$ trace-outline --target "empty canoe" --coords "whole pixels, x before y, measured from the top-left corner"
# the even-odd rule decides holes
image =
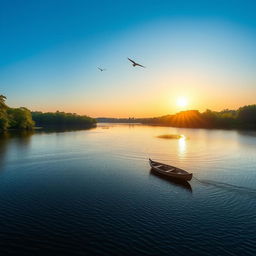
[[[179,168],[169,165],[154,161],[150,159],[149,158],[149,163],[152,169],[158,173],[171,178],[188,181],[192,179],[192,173],[188,173],[188,172]]]

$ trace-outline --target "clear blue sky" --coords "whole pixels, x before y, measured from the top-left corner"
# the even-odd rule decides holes
[[[14,107],[25,106],[32,110],[77,112],[94,116],[150,116],[171,113],[179,110],[173,103],[178,96],[186,96],[191,108],[203,110],[207,108],[219,110],[225,108],[236,108],[242,105],[255,103],[256,89],[256,17],[256,1],[239,1],[211,0],[197,1],[190,0],[178,1],[139,1],[102,1],[28,0],[24,1],[0,0],[0,93],[6,95],[8,99],[7,104]],[[133,68],[127,61],[128,56],[145,65],[146,69]],[[107,68],[107,72],[99,72],[97,66]]]

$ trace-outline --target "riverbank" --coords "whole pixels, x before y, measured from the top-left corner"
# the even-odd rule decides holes
[[[201,113],[197,110],[192,110],[182,111],[173,115],[166,115],[158,117],[146,118],[97,118],[97,122],[122,123],[138,123],[150,125],[165,126],[169,127],[192,128],[219,129],[233,129],[256,130],[256,104],[241,107],[236,110],[229,110],[227,109],[219,112],[215,111],[207,110]]]

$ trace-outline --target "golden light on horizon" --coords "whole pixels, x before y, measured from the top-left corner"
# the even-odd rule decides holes
[[[188,105],[188,101],[186,97],[182,96],[180,97],[178,97],[176,103],[177,106],[180,107],[186,107]]]

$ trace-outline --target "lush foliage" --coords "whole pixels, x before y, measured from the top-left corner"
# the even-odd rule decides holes
[[[96,120],[90,117],[83,115],[85,116],[78,115],[74,113],[66,113],[58,111],[54,113],[50,112],[45,113],[39,112],[32,112],[32,116],[34,121],[36,122],[36,126],[38,126],[48,128],[54,127],[59,128],[87,128],[92,127],[96,125]]]
[[[202,113],[196,110],[183,111],[178,113],[174,115],[170,115],[154,118],[143,119],[141,123],[147,123],[151,124],[171,126],[180,127],[205,128],[251,128],[256,129],[256,105],[249,105],[240,108],[237,110],[229,110],[227,109],[219,112],[208,110]]]
[[[0,95],[0,130],[5,130],[7,129],[9,125],[9,121],[7,111],[8,108],[6,104],[5,103],[6,97],[2,95]]]
[[[98,118],[98,121],[103,122],[137,123],[141,123],[153,125],[159,125],[180,127],[203,128],[246,128],[256,129],[256,105],[249,105],[240,108],[237,110],[230,110],[226,109],[219,112],[208,110],[202,113],[196,110],[183,111],[178,113],[174,115],[166,115],[161,117],[149,118],[133,118],[125,119],[103,118]]]
[[[31,112],[27,109],[22,107],[20,108],[12,108],[8,107],[5,103],[6,97],[2,95],[0,95],[0,131],[3,131],[9,129],[24,129],[28,130],[33,128],[34,127],[34,123],[32,119]]]
[[[30,129],[34,127],[34,122],[32,119],[31,112],[26,108],[22,107],[20,108],[8,108],[7,113],[8,113],[10,126],[11,128],[20,129]]]
[[[76,114],[60,112],[58,111],[54,113],[49,113],[35,112],[31,113],[28,109],[23,107],[17,108],[12,108],[8,107],[5,103],[6,97],[0,94],[0,131],[4,131],[8,129],[28,130],[32,129],[35,125],[38,126],[48,128],[59,128],[64,129],[69,128],[67,129],[88,128],[96,126],[96,120],[90,117],[86,116],[81,116]]]

